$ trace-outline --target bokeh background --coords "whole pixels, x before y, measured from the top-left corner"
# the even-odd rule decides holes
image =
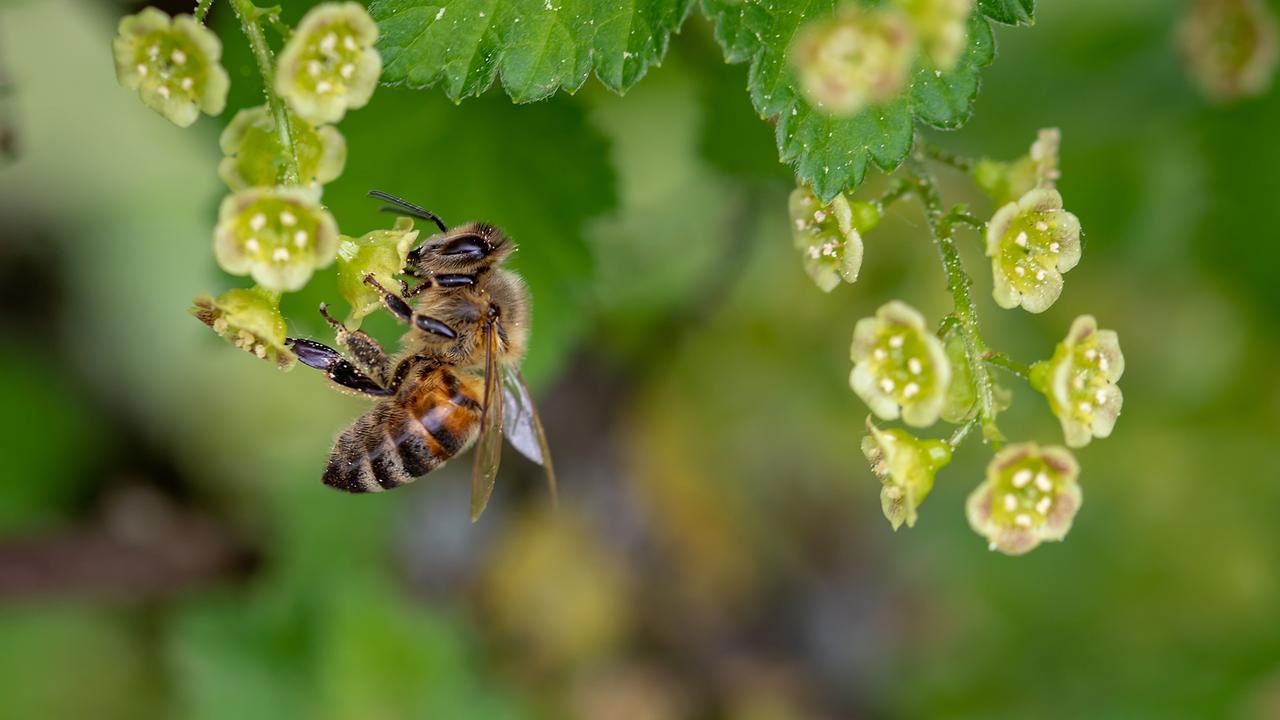
[[[234,86],[228,113],[180,131],[115,83],[109,46],[118,17],[140,6],[56,0],[0,3],[0,60],[15,90],[0,101],[19,151],[0,174],[0,718],[136,719],[667,718],[1280,718],[1280,277],[1280,93],[1225,108],[1206,103],[1186,79],[1171,39],[1183,3],[1161,0],[1044,2],[1035,28],[998,28],[999,51],[967,128],[933,138],[958,152],[1016,158],[1044,126],[1063,128],[1061,191],[1086,228],[1086,252],[1059,302],[1040,317],[995,308],[977,242],[966,249],[988,338],[1023,361],[1047,357],[1075,315],[1089,311],[1120,334],[1127,359],[1125,412],[1113,437],[1079,451],[1085,504],[1068,539],[1017,559],[991,553],[964,521],[963,498],[979,481],[990,451],[970,442],[942,474],[914,529],[893,533],[879,511],[878,486],[858,448],[866,409],[847,388],[849,338],[855,321],[897,296],[938,318],[949,301],[917,207],[901,205],[869,239],[861,281],[824,296],[806,278],[786,230],[787,169],[776,162],[770,128],[750,110],[744,66],[725,66],[701,16],[688,21],[664,63],[623,98],[589,84],[575,96],[515,107],[498,92],[454,106],[438,92],[384,88],[340,125],[351,151],[345,173],[324,195],[346,233],[388,226],[364,192],[377,187],[422,202],[451,221],[491,219],[522,243],[515,263],[535,288],[535,332],[526,371],[539,399],[562,480],[562,510],[549,514],[538,470],[509,452],[493,503],[479,524],[468,523],[466,459],[396,493],[356,498],[326,490],[318,480],[331,440],[367,403],[333,392],[306,367],[285,374],[222,342],[185,312],[193,296],[241,284],[216,269],[209,240],[219,198],[217,134],[236,108],[261,102],[255,71],[224,3],[214,8]],[[1001,424],[1013,437],[1053,443],[1060,433],[1042,398],[1011,378],[1017,402]],[[295,332],[325,338],[316,304],[338,299],[332,267],[284,305]],[[991,211],[959,175],[946,175],[946,197]],[[393,341],[396,327],[374,319],[373,331]]]

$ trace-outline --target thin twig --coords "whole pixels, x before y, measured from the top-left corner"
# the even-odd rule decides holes
[[[275,91],[275,69],[272,53],[258,20],[264,12],[250,0],[230,0],[252,50],[264,85],[264,92],[285,161],[282,165],[279,181],[284,185],[297,185],[299,181],[298,161],[287,110],[282,99]]]

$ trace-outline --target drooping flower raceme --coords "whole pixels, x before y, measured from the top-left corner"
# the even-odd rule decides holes
[[[358,238],[342,236],[338,248],[337,266],[339,291],[352,308],[345,324],[351,329],[355,329],[362,318],[382,305],[378,291],[363,281],[371,273],[383,287],[395,287],[394,276],[403,270],[408,253],[419,235],[411,218],[400,216],[396,221],[392,229],[371,231]]]
[[[285,346],[287,327],[278,307],[278,299],[259,288],[236,288],[228,291],[216,299],[206,295],[196,298],[191,309],[192,314],[236,346],[260,358],[274,362],[282,368],[289,368],[297,359]]]
[[[945,72],[954,69],[965,48],[968,20],[974,5],[973,0],[896,0],[896,4],[910,16],[924,53],[935,68]]]
[[[233,191],[255,186],[271,186],[280,181],[284,153],[277,138],[274,119],[265,105],[240,110],[221,134],[220,145],[225,156],[218,166],[219,175]],[[337,129],[329,125],[313,126],[290,113],[290,128],[300,183],[313,185],[314,189],[337,178],[343,170],[347,153],[345,140]]]
[[[873,472],[883,485],[881,493],[882,511],[895,531],[904,524],[913,528],[917,518],[917,510],[932,489],[937,471],[951,461],[952,449],[948,444],[939,440],[922,440],[901,429],[880,430],[868,420],[867,427],[870,434],[862,439],[862,451],[870,463]]]
[[[121,19],[113,47],[117,78],[121,85],[137,92],[144,103],[181,128],[193,124],[201,111],[209,115],[219,115],[224,108],[229,85],[228,75],[220,64],[221,42],[214,33],[186,14],[173,18],[158,9],[147,7],[137,14]]]
[[[1048,398],[1051,409],[1061,422],[1066,444],[1070,447],[1084,447],[1093,437],[1104,438],[1109,436],[1121,411],[1123,399],[1121,391],[1116,384],[1124,373],[1124,360],[1116,331],[1100,330],[1093,315],[1083,315],[1075,319],[1066,338],[1057,347],[1054,354],[1049,360],[1037,363],[1032,367],[1031,384]]]
[[[299,117],[316,124],[338,122],[347,110],[363,107],[370,99],[382,70],[381,58],[373,46],[378,36],[378,28],[363,6],[353,2],[320,4],[306,14],[280,54],[276,74],[276,90]]]
[[[855,364],[850,377],[851,387],[879,418],[890,420],[900,417],[908,424],[919,427],[928,426],[937,420],[951,381],[952,371],[941,341],[928,330],[920,313],[901,301],[892,301],[878,309],[875,317],[865,318],[856,323],[851,350],[851,358]]]
[[[249,188],[228,196],[222,203],[214,238],[215,257],[222,268],[235,275],[250,275],[263,287],[276,291],[295,291],[303,287],[316,269],[327,266],[334,260],[338,239],[337,225],[331,214],[318,204],[314,194],[300,188]]]
[[[1008,204],[998,210],[988,225],[986,254],[991,258],[994,281],[994,299],[1003,308],[1021,307],[1030,312],[1041,313],[1057,300],[1063,289],[1062,274],[1076,266],[1081,256],[1079,222],[1075,215],[1063,209],[1062,198],[1056,190],[1036,188],[1023,195],[1017,202]]]
[[[858,226],[874,225],[878,220],[878,213],[873,206],[863,203],[850,204],[843,194],[838,195],[828,204],[824,205],[808,187],[798,187],[790,196],[789,207],[794,245],[802,252],[805,270],[817,286],[824,292],[831,292],[842,280],[848,283],[856,282],[863,260],[864,245]],[[859,211],[855,218],[854,207]]]
[[[790,57],[805,98],[818,109],[833,115],[852,115],[868,105],[885,102],[897,96],[905,87],[917,49],[911,23],[904,13],[893,7],[866,9],[851,3],[840,10],[834,19],[814,22],[802,29],[791,48]]]
[[[1060,447],[1040,447],[1032,442],[1009,446],[996,453],[988,466],[985,481],[970,494],[966,506],[969,523],[976,532],[988,540],[990,548],[1009,555],[1020,555],[1030,551],[1042,542],[1062,540],[1066,535],[1082,502],[1082,494],[1077,482],[1078,466],[1070,451]]]

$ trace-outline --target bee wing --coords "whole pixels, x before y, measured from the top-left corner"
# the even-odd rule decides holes
[[[487,505],[493,489],[501,458],[503,418],[503,401],[500,396],[500,377],[496,367],[495,334],[491,322],[483,326],[483,339],[485,346],[484,394],[482,404],[479,438],[476,444],[472,482],[471,513],[473,522],[477,520]]]
[[[524,380],[518,369],[512,366],[505,365],[501,368],[504,404],[503,429],[509,442],[526,457],[545,468],[553,506],[557,497],[557,484],[543,427]]]

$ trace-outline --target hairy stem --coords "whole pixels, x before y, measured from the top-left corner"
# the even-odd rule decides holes
[[[886,209],[899,200],[904,198],[914,193],[915,189],[910,182],[903,180],[897,180],[878,198],[873,203],[877,210],[883,215]]]
[[[1029,366],[1014,360],[1003,353],[993,351],[989,351],[984,354],[983,359],[987,364],[1000,368],[1029,381],[1031,370]]]
[[[979,417],[975,416],[969,419],[956,428],[946,441],[949,446],[953,449],[957,447],[971,431],[979,425],[981,421]]]
[[[275,91],[275,70],[273,57],[259,21],[264,11],[254,5],[251,0],[230,0],[251,48],[263,82],[264,91],[284,160],[278,180],[284,185],[297,185],[299,181],[298,163],[287,110],[283,100]]]
[[[927,221],[941,260],[954,305],[954,316],[963,341],[966,359],[977,395],[977,420],[982,427],[984,438],[998,448],[1004,439],[996,423],[994,384],[984,359],[988,349],[980,333],[976,307],[971,292],[972,280],[964,270],[959,252],[953,237],[955,225],[944,209],[934,178],[920,163],[913,163],[908,170],[916,185],[915,192],[923,204]]]
[[[976,165],[976,161],[970,158],[959,155],[928,142],[921,137],[917,136],[917,145],[926,157],[965,173],[971,172]]]
[[[210,9],[213,0],[198,0],[197,5],[194,11],[193,16],[196,22],[203,23]]]

